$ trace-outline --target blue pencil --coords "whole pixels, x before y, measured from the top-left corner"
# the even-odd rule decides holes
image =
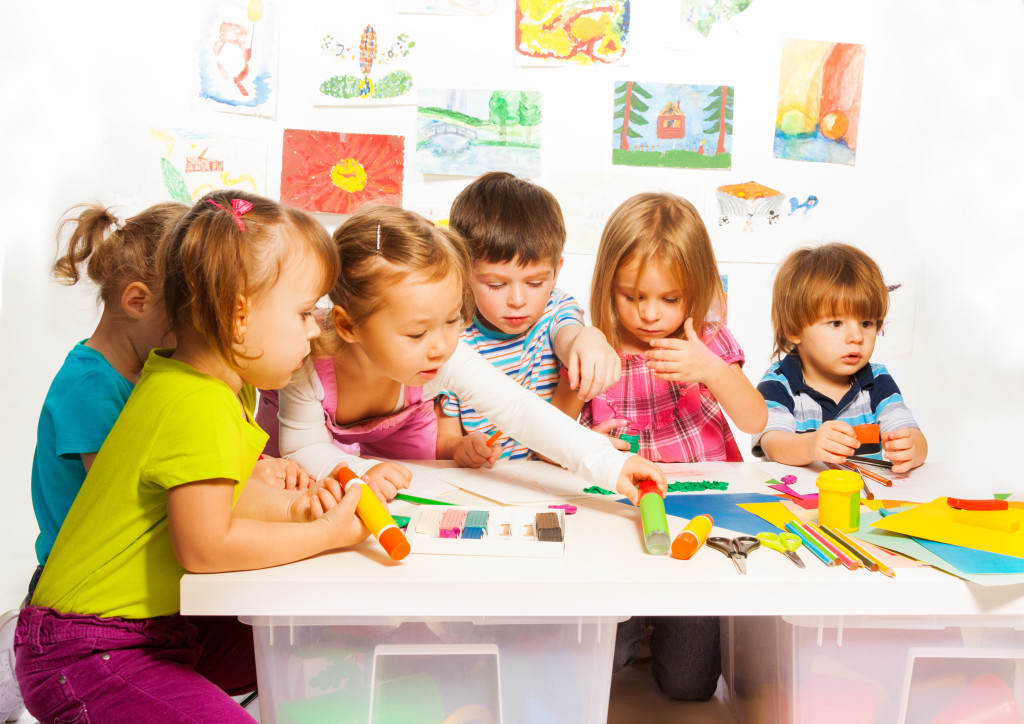
[[[812,541],[808,535],[797,525],[790,521],[785,524],[786,529],[800,537],[806,548],[818,558],[827,566],[831,566],[835,564],[834,559],[830,558],[821,550],[816,541]]]

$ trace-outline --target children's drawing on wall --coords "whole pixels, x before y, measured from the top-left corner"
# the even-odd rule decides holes
[[[790,39],[783,44],[773,156],[785,159],[855,165],[865,52],[864,45]]]
[[[733,124],[734,88],[727,86],[677,85],[648,82],[624,81],[615,85],[612,163],[616,165],[659,167],[727,169],[731,167],[731,139]]]
[[[257,194],[266,194],[266,144],[261,141],[199,133],[176,129],[164,129],[150,128],[151,148],[154,152],[152,160],[147,162],[147,173],[145,183],[145,194],[151,203],[171,199],[190,205],[205,193],[216,189],[233,188]]]
[[[697,32],[706,38],[717,25],[727,22],[730,18],[744,11],[749,7],[753,0],[681,0],[681,10],[685,21]]]
[[[497,7],[497,0],[399,0],[397,12],[405,14],[467,15],[491,15]]]
[[[916,296],[917,286],[916,279],[910,278],[893,279],[886,277],[887,286],[889,291],[889,311],[876,339],[874,358],[881,359],[909,358],[912,354],[916,315]]]
[[[399,136],[285,129],[282,152],[281,202],[308,211],[349,215],[368,202],[396,206],[401,206],[404,168],[404,138]]]
[[[208,7],[200,28],[198,46],[199,98],[220,110],[257,115],[273,116],[276,109],[276,78],[278,62],[278,36],[274,4],[260,0],[236,0],[212,4]]]
[[[718,225],[741,224],[744,231],[754,231],[755,220],[761,220],[768,225],[773,225],[778,222],[785,195],[780,191],[753,181],[743,183],[718,186],[716,196],[719,211]]]
[[[538,176],[541,172],[541,93],[533,91],[509,90],[423,89],[419,91],[417,125],[416,168],[420,173],[476,176],[490,170],[502,170],[521,176]]]
[[[515,46],[517,62],[521,65],[547,64],[553,61],[583,64],[610,63],[620,60],[626,52],[630,18],[630,0],[516,0],[515,19]]]
[[[357,105],[406,104],[414,102],[411,57],[416,44],[410,35],[397,29],[394,21],[387,18],[368,19],[360,13],[351,13],[348,20],[340,25],[339,31],[320,36],[320,67],[314,99],[314,105]]]
[[[805,215],[807,214],[818,205],[819,201],[817,195],[810,194],[803,200],[797,197],[793,197],[789,198],[789,216],[801,211]]]

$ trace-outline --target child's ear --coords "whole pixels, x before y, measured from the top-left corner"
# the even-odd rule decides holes
[[[332,322],[338,334],[342,340],[348,343],[352,343],[356,341],[356,336],[354,330],[354,325],[347,311],[339,305],[333,305],[331,312],[331,316]]]
[[[241,344],[244,342],[247,325],[247,321],[248,299],[243,295],[239,294],[233,309],[232,318],[233,331],[232,340],[235,344]]]
[[[559,275],[564,263],[564,258],[560,258],[557,262],[554,267],[554,277],[553,282],[556,283]]]
[[[122,293],[120,302],[123,311],[130,317],[134,319],[138,319],[142,317],[146,311],[155,301],[154,296],[147,286],[147,285],[140,281],[133,281],[125,287]]]

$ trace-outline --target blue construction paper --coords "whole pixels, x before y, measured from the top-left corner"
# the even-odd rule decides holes
[[[761,532],[773,532],[781,530],[762,518],[739,507],[740,503],[778,502],[780,498],[776,496],[756,493],[734,494],[723,493],[719,494],[668,494],[664,499],[666,514],[689,519],[701,514],[711,515],[715,526],[749,535],[755,535]],[[627,499],[622,498],[618,502],[630,504]]]
[[[985,551],[914,537],[915,541],[962,572],[968,574],[993,574],[1024,573],[1024,558]]]

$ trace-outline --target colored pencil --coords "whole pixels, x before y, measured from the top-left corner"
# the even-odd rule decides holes
[[[835,565],[835,560],[831,557],[812,540],[808,536],[793,520],[785,524],[786,529],[800,537],[809,551],[823,562],[827,566],[831,566]]]
[[[848,553],[843,547],[835,545],[818,527],[815,523],[809,521],[803,523],[804,527],[822,543],[825,547],[831,551],[844,566],[851,570],[861,567],[860,560]]]
[[[455,505],[455,503],[451,503],[425,498],[417,497],[401,493],[395,494],[395,499],[417,504],[430,505]]]
[[[861,466],[850,462],[842,463],[842,466],[859,474],[867,477],[887,487],[891,487],[893,485],[892,481]]]
[[[833,530],[825,526],[819,524],[817,529],[825,535],[838,547],[845,552],[861,561],[861,564],[870,571],[878,571],[878,565],[855,550],[851,547],[845,545],[838,537]]]
[[[856,550],[877,565],[880,572],[890,577],[896,576],[893,570],[863,548],[858,543],[848,536],[840,531],[831,529],[834,534],[838,537],[848,546]]]

